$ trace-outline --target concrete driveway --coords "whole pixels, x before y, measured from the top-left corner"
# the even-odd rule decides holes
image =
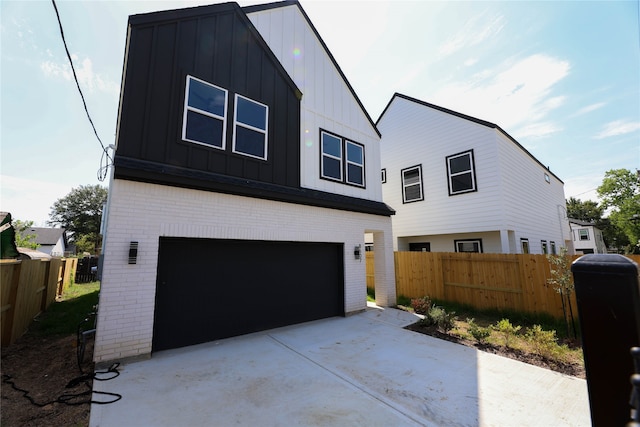
[[[123,399],[110,405],[92,405],[90,427],[154,426],[486,426],[591,426],[586,381],[402,329],[418,319],[413,315],[396,309],[369,308],[366,312],[345,318],[332,318],[155,354],[152,359],[120,365],[121,376],[106,382],[94,381],[94,390],[120,393]]]

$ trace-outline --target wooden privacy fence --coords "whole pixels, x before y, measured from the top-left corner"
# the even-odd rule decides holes
[[[34,317],[47,309],[57,296],[61,295],[70,284],[77,265],[77,258],[53,258],[49,260],[0,260],[0,300],[1,314],[0,323],[1,343],[3,347],[10,345],[26,331]]]
[[[397,295],[413,298],[428,296],[432,298],[469,305],[481,309],[494,309],[536,313],[545,313],[558,318],[563,318],[562,302],[560,296],[546,280],[551,278],[550,267],[546,255],[511,254],[444,253],[436,252],[394,252]],[[373,257],[367,253],[367,286],[373,287]],[[577,318],[577,308],[574,294],[571,298],[573,313]],[[631,256],[636,262],[640,262],[640,256]],[[573,261],[580,256],[573,256]]]

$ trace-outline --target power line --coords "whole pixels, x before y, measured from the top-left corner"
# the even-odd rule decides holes
[[[68,49],[61,21],[55,0],[51,0],[56,14],[61,36],[64,46],[71,68],[78,91],[81,97],[85,112],[97,139],[102,149],[103,153],[102,157],[106,156],[107,159],[112,163],[114,163],[98,134],[90,114],[82,91],[77,76],[70,53]],[[102,158],[101,161],[101,166],[98,172],[98,179],[102,182],[106,176],[106,169],[109,165],[107,163],[106,167],[102,167]]]

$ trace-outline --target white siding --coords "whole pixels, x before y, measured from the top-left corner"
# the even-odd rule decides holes
[[[160,236],[231,239],[328,242],[344,244],[345,289],[344,303],[346,313],[366,309],[366,284],[365,261],[354,260],[353,249],[358,243],[364,248],[364,231],[373,232],[378,238],[375,242],[383,249],[376,259],[376,289],[382,303],[395,304],[395,282],[391,241],[391,221],[389,217],[363,214],[194,190],[120,180],[113,180],[110,186],[109,213],[103,252],[104,260],[97,333],[94,357],[96,362],[146,355],[151,352],[158,252]],[[128,265],[128,248],[131,241],[139,241],[138,264]]]
[[[353,95],[310,26],[296,5],[291,5],[247,14],[249,18],[265,40],[303,94],[301,105],[301,186],[307,188],[371,200],[382,201],[382,191],[379,178],[380,174],[379,136]],[[366,188],[357,187],[320,179],[320,157],[319,132],[321,128],[361,144],[365,145],[365,172]]]
[[[384,201],[397,211],[393,221],[395,248],[400,249],[398,238],[416,236],[440,236],[448,242],[453,235],[492,232],[491,236],[497,236],[497,243],[484,244],[484,252],[520,252],[519,238],[529,238],[531,253],[541,253],[540,240],[555,241],[558,249],[570,239],[566,214],[563,184],[499,130],[399,97],[395,96],[377,125],[382,134],[381,149],[381,167],[386,169],[387,182],[382,186]],[[449,196],[446,157],[473,149],[477,191]],[[424,200],[403,204],[401,169],[422,164]],[[453,245],[443,241],[431,250]],[[544,173],[550,176],[550,183],[545,182]]]

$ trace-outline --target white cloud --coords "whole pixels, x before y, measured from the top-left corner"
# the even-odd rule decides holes
[[[101,74],[96,74],[93,70],[93,64],[90,58],[85,57],[81,62],[77,55],[73,54],[72,57],[79,83],[82,89],[92,93],[96,90],[118,96],[120,88],[118,83],[105,78]],[[68,81],[73,81],[73,73],[69,64],[65,62],[66,63],[62,64],[49,60],[41,62],[40,67],[45,76],[55,78],[61,78]]]
[[[535,126],[549,130],[560,128],[548,121],[542,124],[536,124],[545,119],[550,112],[564,103],[565,97],[560,95],[552,96],[552,88],[568,75],[570,70],[569,62],[541,54],[536,54],[517,61],[507,60],[491,69],[487,69],[474,75],[466,81],[457,81],[443,85],[431,98],[434,103],[486,120],[492,121],[507,130],[519,127],[523,128]]]
[[[465,48],[477,45],[500,32],[504,26],[504,17],[500,15],[495,16],[488,20],[485,18],[485,14],[483,13],[468,20],[462,28],[462,29],[440,46],[439,53],[443,55],[450,55]]]
[[[530,124],[514,131],[514,136],[518,138],[527,138],[525,137],[539,138],[544,137],[549,135],[563,130],[563,128],[553,123],[549,122],[540,122],[536,123]]]
[[[599,139],[631,133],[636,131],[640,129],[640,122],[635,122],[618,120],[611,122],[607,123],[601,131],[593,138]]]
[[[603,102],[592,104],[591,104],[582,108],[572,115],[571,117],[575,117],[578,116],[583,115],[601,108],[607,104]]]

